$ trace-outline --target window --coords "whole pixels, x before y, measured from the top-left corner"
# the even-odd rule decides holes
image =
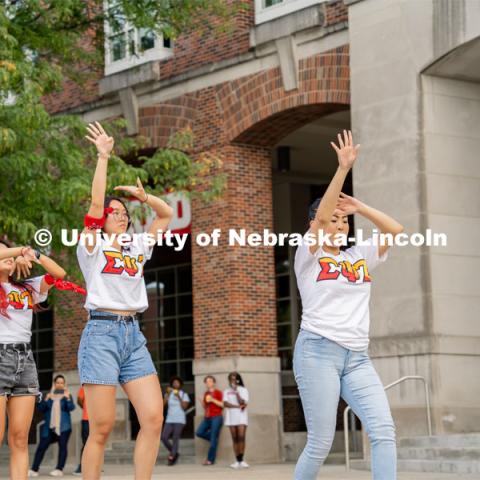
[[[299,327],[300,307],[300,299],[296,285],[295,276],[293,269],[293,259],[296,251],[291,247],[287,246],[275,246],[276,290],[277,330],[278,348],[278,352],[281,362],[281,367],[282,371],[292,371],[293,346],[297,336]]]
[[[48,392],[52,385],[54,369],[54,311],[48,307],[48,300],[41,304],[43,310],[33,314],[31,343],[37,369],[40,389],[43,393]],[[39,422],[43,420],[43,414],[36,408],[29,433],[28,444],[34,444],[38,442],[37,433],[37,426]]]
[[[172,376],[178,375],[187,383],[193,383],[192,363],[194,355],[193,328],[192,279],[191,264],[180,264],[174,266],[162,267],[146,271],[145,276],[149,306],[142,316],[142,329],[148,343],[148,348],[157,367],[161,382],[167,384]]]
[[[109,75],[147,62],[157,60],[168,57],[172,54],[172,47],[170,39],[160,36],[151,30],[143,28],[136,28],[127,21],[119,8],[118,3],[114,1],[106,2],[106,6],[109,10],[110,17],[110,21],[105,24],[105,75]]]
[[[326,0],[255,0],[255,20],[257,25],[291,13],[313,5],[321,3]]]

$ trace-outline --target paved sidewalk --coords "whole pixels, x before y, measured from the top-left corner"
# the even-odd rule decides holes
[[[243,480],[292,480],[294,464],[277,464],[275,465],[260,465],[252,466],[248,469],[233,470],[223,465],[218,465],[211,467],[204,467],[200,465],[178,465],[174,467],[161,466],[156,468],[153,479],[158,480]],[[370,473],[361,471],[351,471],[348,475],[343,466],[324,466],[318,480],[371,480]],[[478,474],[464,475],[427,473],[399,473],[398,480],[474,480],[478,479]],[[129,465],[106,465],[102,478],[110,480],[133,480],[133,467]],[[41,469],[42,474],[39,478],[45,480],[53,477],[48,476],[49,469],[46,467]],[[69,473],[73,470],[67,466],[64,478],[74,479],[78,478]],[[0,478],[9,478],[3,465],[0,469]]]

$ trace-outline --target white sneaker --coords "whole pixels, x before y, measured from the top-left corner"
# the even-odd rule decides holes
[[[62,470],[56,469],[52,471],[51,471],[49,475],[53,477],[62,477],[64,475]]]
[[[235,462],[231,464],[230,467],[230,468],[234,469],[238,469],[240,468],[240,464],[239,462]]]
[[[241,469],[242,468],[249,468],[249,464],[244,461],[243,461],[239,463]]]
[[[28,477],[37,477],[39,476],[39,472],[33,471],[34,470],[29,470],[28,473]]]

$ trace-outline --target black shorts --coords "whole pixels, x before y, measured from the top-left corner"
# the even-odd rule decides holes
[[[13,344],[6,347],[0,347],[0,396],[16,396],[35,395],[40,401],[41,395],[39,388],[38,375],[32,350],[28,348],[26,349],[16,348]]]

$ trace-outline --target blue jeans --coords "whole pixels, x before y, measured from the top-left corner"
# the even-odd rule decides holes
[[[197,429],[196,434],[197,437],[204,439],[210,442],[210,447],[208,451],[207,459],[214,464],[215,461],[219,435],[223,422],[223,415],[218,416],[210,417],[203,420]]]
[[[293,363],[294,372],[302,403],[307,427],[307,443],[297,463],[294,476],[295,480],[313,480],[317,478],[317,474],[329,452],[335,435],[337,410],[340,396],[345,400],[360,419],[368,435],[371,446],[372,474],[374,480],[396,480],[396,449],[395,428],[388,402],[383,386],[373,366],[366,350],[361,352],[349,350],[324,337],[301,329],[296,341]]]

